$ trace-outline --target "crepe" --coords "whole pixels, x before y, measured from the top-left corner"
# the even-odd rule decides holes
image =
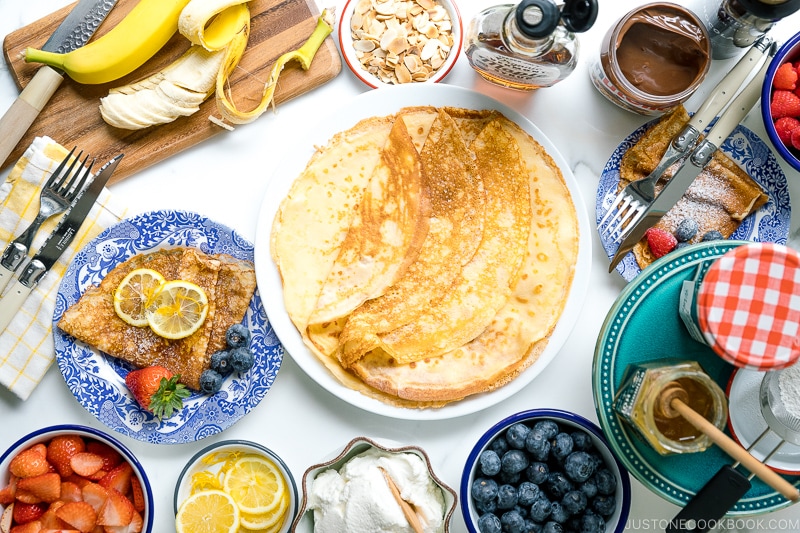
[[[735,232],[745,218],[756,211],[768,201],[768,196],[761,186],[721,150],[716,150],[711,160],[678,201],[654,226],[673,234],[681,221],[688,218],[697,222],[698,232],[688,243],[699,242],[703,235],[712,230],[719,231],[726,240]],[[678,106],[665,115],[636,142],[623,156],[620,162],[620,190],[632,181],[644,178],[656,167],[672,139],[691,119],[683,106]],[[656,259],[649,248],[645,238],[634,246],[633,252],[639,266],[643,269]],[[676,172],[677,165],[673,165],[656,184],[656,193],[660,192],[664,185]]]
[[[200,375],[209,365],[211,354],[225,347],[225,333],[230,326],[242,321],[255,288],[255,276],[252,264],[224,255],[211,256],[192,248],[177,248],[136,255],[112,269],[99,285],[89,287],[74,305],[65,311],[57,326],[71,336],[110,355],[121,359],[137,367],[160,365],[181,376],[179,381],[198,391]],[[118,317],[114,309],[114,292],[126,274],[138,268],[149,268],[161,273],[166,280],[182,279],[197,284],[205,291],[209,301],[208,315],[199,330],[181,340],[171,340],[158,336],[148,327],[131,326]]]

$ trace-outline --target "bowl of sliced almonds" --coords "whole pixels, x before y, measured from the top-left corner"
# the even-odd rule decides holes
[[[410,83],[435,83],[441,81],[452,69],[461,51],[463,35],[461,18],[454,0],[348,0],[342,11],[338,29],[340,49],[346,63],[355,76],[368,86],[373,88]]]

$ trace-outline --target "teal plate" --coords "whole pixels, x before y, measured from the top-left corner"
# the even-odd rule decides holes
[[[720,358],[708,347],[691,338],[678,313],[680,290],[683,282],[692,278],[698,266],[713,261],[731,249],[747,243],[743,241],[716,241],[692,245],[664,256],[650,265],[625,287],[607,315],[596,344],[593,366],[593,392],[600,425],[615,453],[634,477],[654,492],[673,503],[683,507],[722,467],[735,462],[715,445],[701,453],[662,456],[653,449],[629,426],[619,419],[613,407],[614,399],[630,365],[673,358],[697,361],[711,378],[725,391],[734,368]],[[730,511],[730,515],[749,515],[772,511],[788,506],[792,503],[754,476],[751,488]],[[785,476],[794,485],[800,485],[800,476]]]

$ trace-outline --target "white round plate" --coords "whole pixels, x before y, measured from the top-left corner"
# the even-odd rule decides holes
[[[769,196],[768,202],[752,215],[746,218],[731,236],[731,240],[785,244],[788,237],[791,211],[787,180],[786,176],[769,147],[753,132],[740,124],[721,146],[722,151],[740,166],[758,183],[762,186]],[[622,157],[658,119],[656,119],[638,128],[622,141],[608,160],[599,180],[596,201],[596,224],[600,221],[616,196],[620,178],[619,168]],[[632,253],[628,253],[618,265],[616,269],[625,280],[631,281],[641,270]],[[606,235],[600,234],[600,240],[610,260],[615,255],[617,248],[617,243],[610,241]]]
[[[791,475],[800,475],[800,446],[787,442],[781,444],[781,439],[774,431],[769,431],[757,444],[753,444],[767,427],[767,423],[760,410],[759,391],[765,372],[748,369],[736,369],[730,381],[727,392],[729,399],[729,417],[728,426],[734,438],[745,448],[749,448],[752,455],[778,472]],[[776,452],[767,461],[763,460],[779,445]]]
[[[127,219],[101,233],[78,253],[68,268],[59,287],[53,322],[56,360],[67,385],[80,404],[107,426],[134,439],[157,444],[170,444],[192,442],[219,433],[230,426],[258,405],[272,385],[283,359],[283,350],[267,319],[258,290],[254,294],[243,321],[252,334],[251,347],[255,360],[253,368],[244,374],[234,373],[226,377],[220,391],[212,395],[195,392],[185,401],[183,409],[169,418],[160,422],[150,413],[140,407],[125,385],[124,379],[132,366],[78,341],[60,330],[56,325],[66,309],[76,302],[89,286],[99,284],[108,272],[116,266],[136,254],[177,247],[195,247],[206,253],[225,253],[242,260],[253,260],[253,245],[233,230],[197,214],[180,211],[155,211]]]
[[[563,346],[577,319],[587,292],[591,265],[591,244],[588,219],[577,183],[567,163],[555,147],[536,126],[520,114],[497,101],[471,90],[440,84],[421,84],[390,87],[364,93],[346,103],[316,126],[308,128],[309,136],[297,140],[291,153],[287,153],[271,178],[259,216],[255,253],[256,273],[260,292],[276,296],[264,302],[269,319],[289,355],[319,385],[342,400],[373,413],[401,419],[418,420],[448,419],[476,412],[508,398],[533,380],[552,360]],[[546,348],[537,361],[510,383],[492,392],[473,396],[438,408],[416,409],[397,407],[366,396],[341,384],[319,361],[305,345],[287,313],[281,295],[283,291],[278,271],[270,255],[269,246],[273,219],[296,177],[300,175],[318,146],[324,146],[334,134],[350,128],[360,120],[370,117],[394,114],[403,107],[420,105],[449,106],[473,109],[496,109],[520,126],[542,145],[560,168],[576,208],[579,230],[579,252],[573,283],[563,312]]]

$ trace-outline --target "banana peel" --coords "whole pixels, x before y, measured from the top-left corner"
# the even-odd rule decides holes
[[[333,12],[325,8],[318,18],[316,26],[308,40],[299,48],[285,53],[278,58],[274,64],[269,77],[264,86],[261,100],[256,107],[248,111],[240,111],[232,101],[226,88],[228,76],[222,69],[216,80],[216,103],[223,120],[233,124],[246,124],[253,121],[263,114],[272,103],[274,92],[277,86],[278,79],[286,64],[291,61],[298,61],[301,67],[306,71],[310,68],[312,61],[323,42],[331,33],[333,29]],[[234,61],[236,51],[232,49],[230,57],[226,56],[225,64],[229,67],[228,61]]]

